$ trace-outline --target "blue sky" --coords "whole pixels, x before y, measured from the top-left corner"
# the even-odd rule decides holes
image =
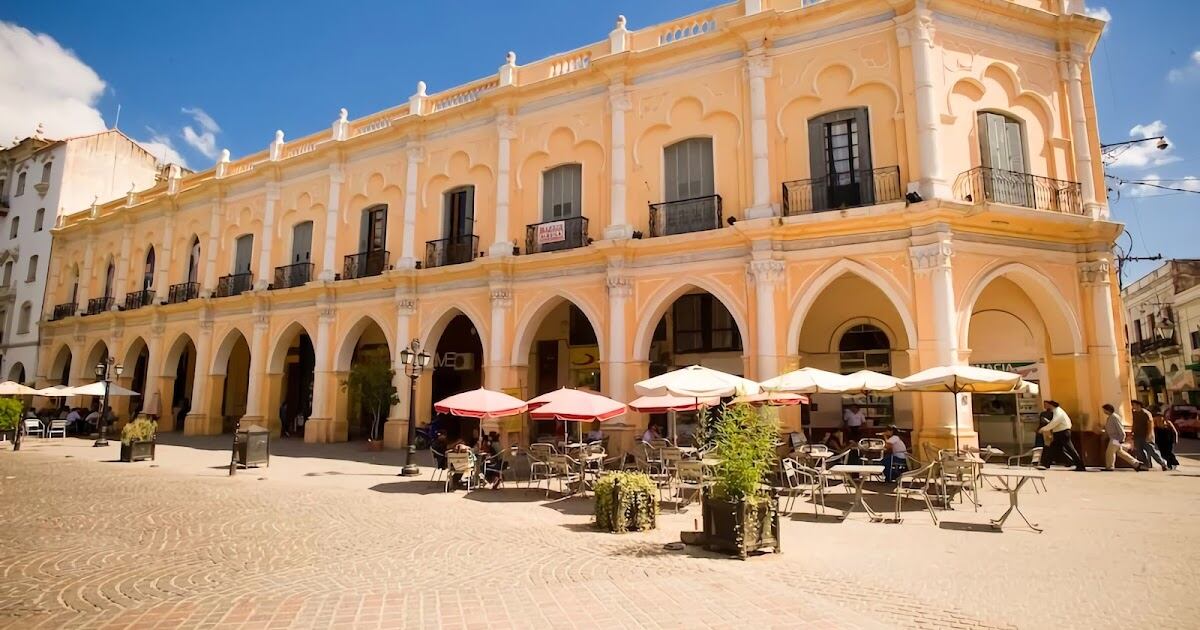
[[[51,136],[83,132],[112,122],[121,104],[120,128],[156,150],[181,157],[194,169],[208,168],[222,147],[237,157],[266,148],[278,127],[291,139],[327,127],[343,106],[356,118],[405,101],[419,79],[427,81],[431,92],[494,73],[508,50],[515,50],[521,63],[606,38],[617,14],[628,15],[630,28],[638,28],[705,8],[713,2],[697,0],[590,2],[362,2],[262,1],[205,5],[202,10],[185,11],[187,5],[137,0],[115,3],[68,1],[0,4],[0,93],[32,93],[28,100],[0,98],[0,142],[28,133],[42,120]],[[1103,141],[1116,142],[1164,128],[1172,147],[1158,153],[1150,143],[1126,152],[1109,171],[1128,180],[1162,179],[1162,184],[1199,190],[1200,164],[1200,130],[1193,113],[1200,96],[1200,3],[1187,0],[1091,0],[1088,7],[1112,15],[1109,29],[1093,60]],[[1135,255],[1160,253],[1168,257],[1200,257],[1197,243],[1199,195],[1125,186],[1112,195],[1114,216],[1128,225]],[[1128,266],[1127,281],[1154,267],[1154,262]]]

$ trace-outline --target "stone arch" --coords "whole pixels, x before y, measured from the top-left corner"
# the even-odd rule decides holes
[[[68,344],[64,343],[59,346],[57,353],[53,355],[46,377],[53,384],[64,384],[59,381],[64,371],[73,361],[73,352]],[[68,372],[67,377],[68,385],[71,376]]]
[[[16,362],[10,369],[8,377],[8,380],[24,384],[28,375],[22,362]]]
[[[93,368],[101,361],[103,357],[112,355],[107,343],[103,340],[97,340],[91,346],[88,351],[84,353],[85,361],[77,369],[77,374],[85,379],[94,379]]]
[[[209,374],[216,375],[225,375],[230,357],[239,339],[249,348],[249,341],[245,334],[237,327],[233,327],[226,332],[213,355]]]
[[[798,347],[805,317],[823,291],[839,278],[847,274],[856,275],[880,290],[898,313],[904,328],[904,334],[907,347],[913,347],[917,338],[916,326],[903,289],[891,278],[853,259],[841,259],[827,267],[798,292],[798,297],[791,310],[793,314],[787,333],[787,346],[789,353]]]
[[[900,334],[885,322],[877,318],[866,316],[848,318],[837,326],[830,338],[828,352],[837,352],[840,341],[849,330],[860,325],[868,325],[879,329],[888,339],[891,348],[897,348],[900,340]]]
[[[295,338],[302,334],[306,334],[312,339],[316,339],[300,321],[292,320],[273,341],[267,365],[268,374],[278,374],[283,372],[287,354]]]
[[[952,116],[960,115],[955,106],[955,97],[961,97],[973,102],[978,102],[994,90],[989,90],[985,84],[989,81],[994,82],[1005,96],[1008,108],[1020,107],[1028,110],[1042,127],[1044,135],[1049,138],[1059,135],[1057,128],[1058,121],[1054,115],[1054,108],[1051,102],[1040,93],[1025,89],[1021,79],[1013,68],[1001,62],[993,62],[987,66],[976,76],[967,76],[959,78],[946,93],[946,110]]]
[[[650,298],[640,310],[643,316],[634,339],[633,361],[648,361],[652,336],[659,322],[671,306],[678,298],[695,290],[705,291],[712,295],[723,304],[735,321],[742,339],[742,357],[748,357],[753,338],[750,334],[746,309],[727,288],[720,284],[703,277],[694,277],[684,280],[676,280],[660,288],[656,294]]]
[[[174,370],[177,365],[182,354],[189,344],[196,349],[196,343],[187,332],[180,332],[173,340],[169,346],[162,365],[163,375],[174,375]],[[202,366],[197,367],[199,370]]]
[[[488,356],[489,346],[489,340],[485,333],[486,329],[480,324],[485,321],[474,309],[464,305],[453,305],[445,308],[436,318],[432,318],[423,323],[419,337],[423,348],[431,352],[435,350],[446,327],[456,316],[463,315],[469,319],[479,335],[480,343],[483,350],[485,363],[492,358]]]
[[[557,288],[527,306],[515,329],[517,332],[514,338],[510,365],[526,365],[533,341],[542,322],[553,310],[564,302],[576,306],[587,318],[597,338],[601,363],[605,362],[607,357],[606,331],[602,325],[605,320],[600,317],[591,304],[565,289]]]
[[[392,337],[393,333],[378,319],[373,314],[366,314],[359,317],[357,321],[350,327],[340,340],[334,366],[336,372],[346,372],[350,370],[355,349],[362,334],[371,324],[375,324],[382,332],[389,349],[389,354],[394,357],[395,341]]]
[[[144,339],[140,335],[133,338],[126,346],[123,352],[120,353],[121,363],[125,366],[127,370],[132,370],[132,366],[136,363],[138,356],[143,348],[148,349],[148,345]]]
[[[1011,280],[1030,297],[1042,318],[1047,330],[1052,352],[1056,354],[1078,354],[1086,351],[1079,322],[1070,304],[1054,282],[1043,273],[1023,263],[1003,261],[981,271],[966,285],[970,288],[964,291],[958,307],[959,329],[959,347],[968,347],[970,320],[976,303],[986,288],[997,278],[1005,277]]]

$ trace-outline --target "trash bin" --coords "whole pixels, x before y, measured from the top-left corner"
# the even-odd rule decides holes
[[[240,430],[238,436],[238,446],[237,459],[239,466],[244,467],[263,465],[269,466],[269,443],[270,433],[268,429],[257,425],[251,425]]]

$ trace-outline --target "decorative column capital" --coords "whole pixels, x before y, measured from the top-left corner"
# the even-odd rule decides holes
[[[1088,286],[1107,285],[1110,283],[1110,274],[1111,264],[1109,260],[1103,259],[1102,260],[1079,262],[1077,266],[1081,284]]]
[[[330,183],[334,185],[341,185],[345,180],[345,174],[343,164],[336,162],[330,164],[328,170]]]
[[[278,201],[280,197],[280,191],[281,187],[279,183],[275,181],[268,181],[265,186],[266,201],[270,204]]]
[[[508,287],[501,287],[495,286],[490,289],[490,299],[493,308],[506,309],[512,305],[512,290]]]
[[[764,286],[776,286],[782,281],[786,269],[786,265],[784,261],[771,259],[762,259],[760,260],[752,260],[748,265],[748,273],[752,281],[757,284]]]
[[[515,139],[517,137],[516,126],[516,118],[507,114],[497,116],[496,122],[498,135],[500,139],[505,140]]]
[[[199,328],[202,334],[211,334],[213,329],[213,320],[204,318],[203,318],[198,321]]]
[[[409,143],[406,147],[406,158],[409,163],[423,163],[425,156],[423,145],[416,143]]]
[[[949,269],[954,251],[950,240],[940,240],[926,245],[913,246],[909,248],[912,265],[915,272],[919,273],[928,272],[938,269]]]
[[[606,277],[606,288],[610,298],[627,298],[631,296],[633,292],[633,280],[629,276],[612,274]]]
[[[609,103],[612,110],[623,112],[631,110],[632,106],[628,91],[624,83],[614,83],[609,86]]]
[[[415,297],[408,295],[404,295],[395,297],[395,305],[399,315],[410,316],[415,315],[418,305],[418,301]]]
[[[772,60],[766,56],[764,51],[760,48],[746,57],[748,75],[752,79],[766,79],[771,77],[773,69]]]

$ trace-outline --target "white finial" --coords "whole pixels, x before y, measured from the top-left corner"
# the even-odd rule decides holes
[[[616,22],[616,29],[621,30],[626,29],[627,18],[623,15],[618,15]]]
[[[345,108],[341,108],[339,111],[339,122],[343,123],[348,122],[348,110]]]
[[[427,84],[423,81],[417,81],[417,95],[422,97],[427,96]]]
[[[506,64],[511,66],[516,64],[516,55],[514,51],[508,51],[505,58],[506,60]]]
[[[275,133],[275,143],[284,143],[284,132],[281,130],[277,130]]]
[[[220,153],[219,162],[222,163],[228,163],[230,160],[230,151],[227,149],[223,149]]]

